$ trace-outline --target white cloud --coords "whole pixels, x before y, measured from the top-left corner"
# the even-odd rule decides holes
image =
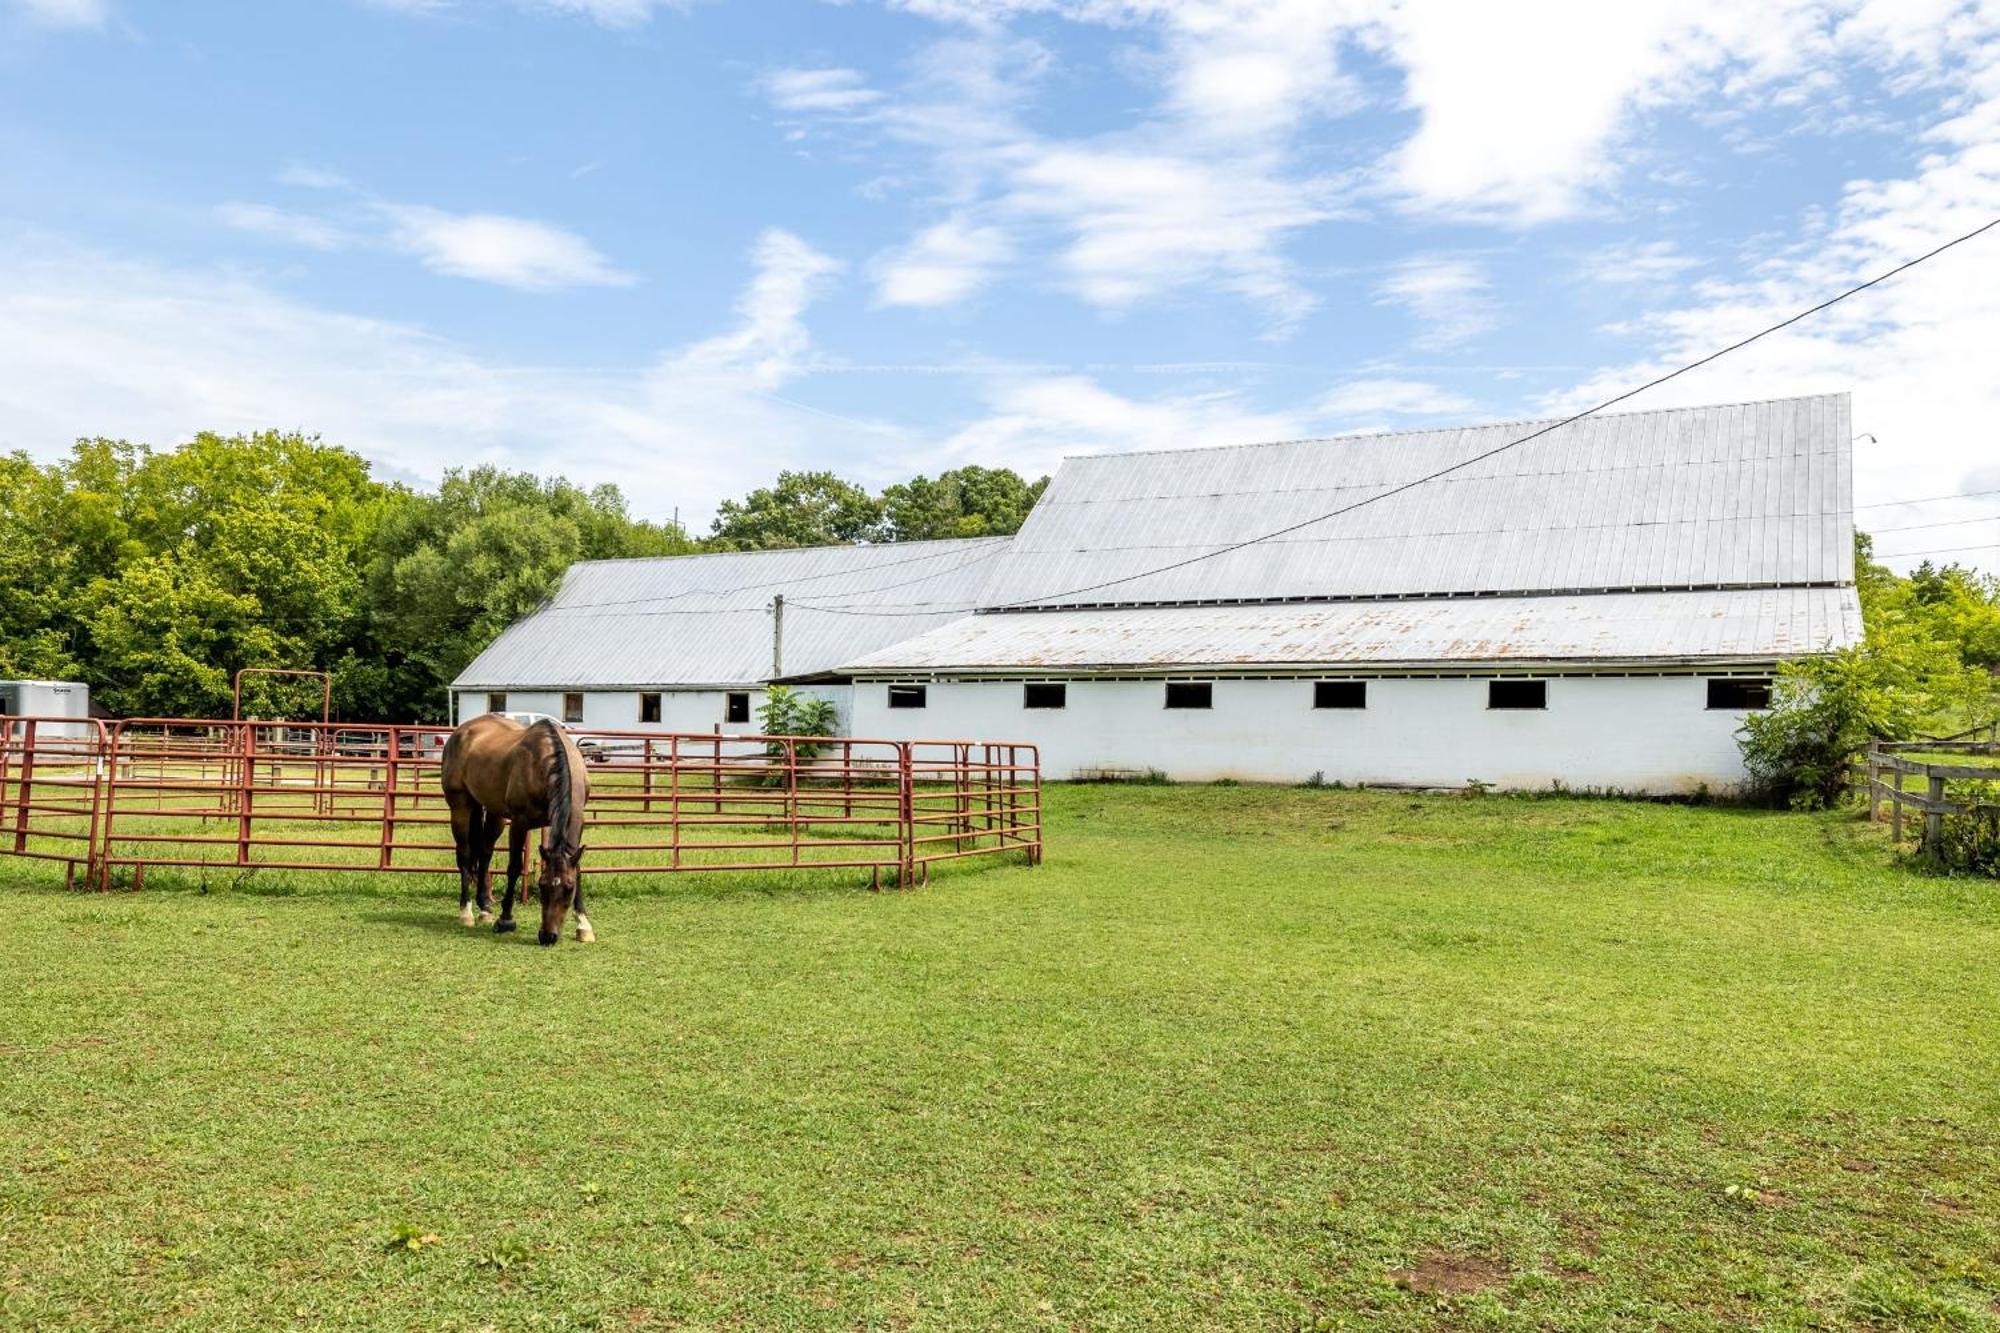
[[[266,205],[229,201],[216,209],[217,217],[230,227],[314,249],[333,250],[349,245],[353,239],[346,231],[325,219],[313,215],[291,212]]]
[[[607,27],[628,27],[645,23],[656,13],[667,9],[679,10],[685,8],[684,0],[524,0],[528,7],[564,14],[583,15]]]
[[[1138,152],[1092,147],[1046,146],[1018,166],[1004,208],[1055,222],[1071,234],[1058,259],[1077,291],[1093,304],[1118,309],[1176,288],[1211,282],[1267,308],[1280,328],[1287,328],[1317,305],[1316,298],[1297,283],[1277,247],[1285,234],[1333,215],[1308,189],[1284,181],[1266,163],[1201,161],[1166,152]]]
[[[1476,405],[1468,398],[1428,382],[1388,378],[1354,379],[1337,386],[1320,400],[1319,409],[1323,415],[1335,418],[1387,415],[1432,415],[1471,413]]]
[[[1670,283],[1689,270],[1700,266],[1700,261],[1679,251],[1672,241],[1661,240],[1652,242],[1628,241],[1600,248],[1582,259],[1579,271],[1581,278],[1596,284],[1657,286]]]
[[[953,304],[968,297],[988,282],[995,268],[1010,258],[1014,250],[1005,232],[996,227],[975,225],[963,216],[954,216],[920,233],[909,246],[878,257],[869,267],[876,284],[876,298],[878,305],[937,306]]]
[[[1490,295],[1490,284],[1481,266],[1471,260],[1454,256],[1426,255],[1402,261],[1376,287],[1377,303],[1401,306],[1424,326],[1413,340],[1418,347],[1441,348],[1463,343],[1490,330],[1497,321],[1497,309]]]
[[[294,164],[279,171],[274,179],[279,183],[302,188],[325,190],[340,190],[351,189],[353,184],[347,177],[331,171],[302,164]]]
[[[861,73],[849,68],[785,68],[768,72],[759,82],[774,106],[783,111],[839,113],[859,111],[881,101],[882,93],[868,87]]]
[[[943,460],[929,454],[935,467],[975,461],[1012,467],[1026,477],[1053,470],[1064,456],[1139,449],[1237,444],[1299,437],[1309,433],[1305,413],[1258,411],[1231,393],[1180,393],[1143,400],[1120,395],[1085,375],[1054,375],[995,380],[986,390],[987,416],[958,430],[943,444]]]
[[[740,377],[759,388],[774,389],[797,372],[810,340],[802,315],[842,266],[788,231],[773,228],[761,235],[755,253],[757,275],[738,302],[739,327],[693,346],[669,362],[675,371],[723,377]]]
[[[338,174],[310,167],[291,167],[280,173],[280,182],[344,196],[324,213],[308,213],[241,201],[225,203],[216,209],[219,220],[235,229],[319,250],[374,246],[410,255],[435,272],[498,284],[526,291],[547,291],[582,286],[623,286],[637,282],[636,276],[618,269],[582,236],[548,222],[489,213],[454,213],[434,207],[374,198]]]
[[[11,7],[31,21],[49,27],[100,29],[105,26],[110,16],[108,5],[102,0],[10,0]]]
[[[928,156],[934,204],[942,215],[903,248],[919,258],[953,236],[954,219],[975,211],[987,226],[1006,230],[1011,250],[1032,239],[1054,248],[1055,273],[1065,286],[1092,305],[1119,310],[1187,288],[1210,286],[1237,293],[1269,313],[1274,333],[1285,333],[1317,304],[1281,253],[1288,235],[1338,214],[1336,182],[1290,175],[1287,135],[1310,111],[1335,101],[1331,25],[1322,22],[1316,44],[1293,33],[1284,18],[1315,6],[1210,5],[1169,16],[1171,32],[1160,55],[1168,88],[1157,108],[1128,130],[1078,137],[1051,136],[1026,126],[1023,106],[1055,63],[1047,49],[994,26],[1021,5],[922,4],[918,11],[969,26],[927,46],[913,63],[914,77],[891,95],[873,90],[852,70],[784,71],[763,81],[773,106],[918,148]],[[912,304],[935,304],[965,297],[982,285],[954,263],[949,277],[927,264],[912,273]],[[1080,16],[1134,20],[1145,16],[1101,5]]]
[[[512,0],[514,7],[532,12],[583,16],[609,28],[635,27],[644,24],[660,11],[686,9],[686,0]],[[460,7],[464,0],[363,0],[372,7],[421,15],[441,13]]]
[[[435,272],[480,280],[524,290],[541,291],[580,286],[620,286],[636,281],[634,276],[615,268],[581,236],[542,221],[484,213],[455,214],[428,206],[384,203],[375,209],[392,224],[386,239],[392,247],[412,255]]]
[[[406,324],[353,316],[299,302],[226,270],[176,268],[112,257],[41,236],[0,236],[0,327],[0,447],[52,456],[78,436],[103,434],[169,445],[199,430],[305,429],[360,451],[398,477],[434,482],[445,467],[488,463],[621,485],[639,512],[662,517],[678,505],[691,521],[720,499],[764,483],[782,467],[833,467],[880,483],[879,469],[916,446],[911,435],[891,425],[802,409],[773,393],[801,371],[811,346],[802,319],[832,262],[786,233],[770,233],[755,248],[754,269],[731,328],[634,371],[611,372],[507,366]]]

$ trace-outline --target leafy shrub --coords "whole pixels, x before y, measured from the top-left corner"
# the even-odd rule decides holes
[[[824,697],[805,695],[790,687],[773,684],[768,689],[765,701],[756,711],[762,729],[767,735],[797,737],[822,737],[834,735],[838,727],[838,713],[834,703]],[[792,746],[800,762],[817,757],[827,747],[801,740]],[[786,747],[782,742],[767,743],[767,754],[776,761],[784,758]]]
[[[1924,719],[1968,707],[1992,686],[1985,672],[1966,668],[1953,644],[1911,632],[1905,624],[1872,625],[1864,645],[1783,665],[1776,678],[1770,710],[1748,715],[1738,738],[1753,797],[1802,810],[1835,805],[1850,783],[1850,770],[1872,738],[1908,739]]]
[[[2000,780],[1960,780],[1947,783],[1946,800],[1968,807],[1967,813],[1944,815],[1941,821],[1940,844],[1935,850],[1936,859],[1942,866],[2000,878]]]

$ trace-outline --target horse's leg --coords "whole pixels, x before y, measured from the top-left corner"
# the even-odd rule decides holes
[[[460,876],[460,923],[469,927],[475,924],[471,900],[474,883],[478,879],[475,852],[478,830],[483,820],[483,813],[478,806],[468,800],[463,804],[452,802],[450,808],[450,821],[455,847],[455,857]],[[484,887],[482,882],[481,894],[484,898]]]
[[[491,886],[490,863],[501,820],[500,816],[489,814],[483,818],[478,831],[480,851],[477,880],[478,925],[488,925],[494,921],[494,899]]]
[[[576,920],[576,938],[579,943],[594,942],[594,932],[586,914],[583,892],[581,871],[579,869],[576,887],[573,892],[572,905]]]
[[[529,830],[518,819],[510,825],[509,847],[506,883],[500,918],[494,925],[495,933],[508,933],[516,929],[513,913],[517,888],[522,871],[526,841]]]
[[[491,920],[492,900],[491,877],[491,862],[494,849],[505,819],[496,812],[488,811],[479,830],[478,857],[478,889],[482,920]]]

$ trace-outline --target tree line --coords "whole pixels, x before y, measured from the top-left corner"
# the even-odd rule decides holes
[[[171,451],[110,439],[82,439],[60,460],[42,464],[19,452],[0,456],[0,678],[82,680],[106,710],[125,716],[226,716],[234,673],[243,666],[323,669],[333,673],[335,714],[352,719],[437,722],[446,716],[446,686],[505,626],[546,600],[574,561],[750,549],[1012,533],[1048,481],[1027,482],[1010,470],[968,466],[869,492],[828,472],[782,472],[773,485],[722,505],[708,535],[632,516],[621,490],[487,467],[448,471],[434,493],[379,479],[359,454],[298,433],[231,435],[204,433]],[[318,711],[297,683],[253,680],[245,711],[298,717]]]

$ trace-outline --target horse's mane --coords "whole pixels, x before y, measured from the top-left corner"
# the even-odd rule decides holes
[[[572,779],[565,740],[559,728],[552,721],[540,720],[534,726],[546,731],[550,744],[550,766],[548,778],[549,845],[552,850],[574,853],[578,850],[577,843],[569,837],[568,828],[572,813]]]

